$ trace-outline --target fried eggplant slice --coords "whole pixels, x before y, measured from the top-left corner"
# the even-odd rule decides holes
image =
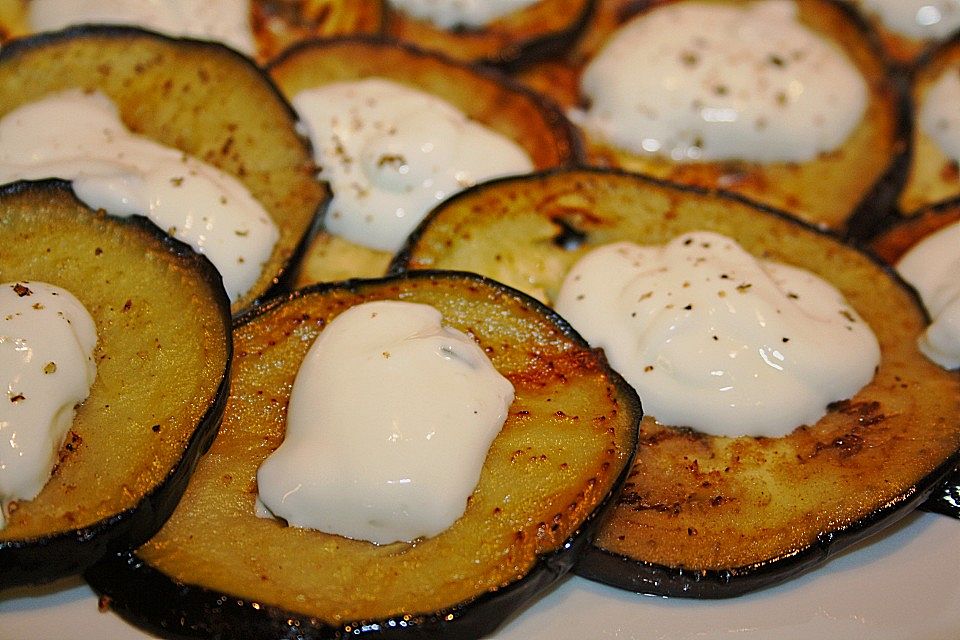
[[[394,7],[388,7],[386,33],[392,37],[419,45],[425,48],[442,52],[456,59],[493,65],[514,70],[538,60],[562,55],[575,44],[595,8],[596,0],[540,0],[529,6],[516,10],[482,27],[457,26],[449,29],[441,28],[430,21],[412,16]]]
[[[555,106],[500,74],[458,62],[411,46],[367,38],[341,38],[307,43],[289,50],[269,67],[269,72],[283,93],[290,99],[302,91],[332,83],[380,77],[438,96],[464,112],[468,117],[514,141],[529,154],[535,168],[543,169],[574,164],[581,159],[582,143],[572,125]],[[392,256],[387,252],[371,249],[322,231],[313,238],[296,278],[297,285],[356,277],[378,277],[384,274]]]
[[[470,273],[418,273],[407,278],[346,282],[308,288],[254,309],[236,323],[232,391],[220,435],[198,469],[178,510],[159,534],[132,555],[114,555],[85,574],[88,580],[118,614],[165,637],[263,637],[336,638],[349,636],[474,638],[490,631],[532,595],[564,575],[598,521],[598,512],[628,472],[641,411],[635,394],[561,318],[526,296]],[[394,299],[431,304],[442,312],[444,324],[465,331],[485,349],[496,369],[510,380],[517,392],[505,423],[490,449],[465,514],[443,533],[411,543],[376,544],[289,526],[254,515],[257,468],[284,438],[286,409],[291,385],[306,351],[323,327],[345,309],[365,301]]]
[[[904,97],[892,79],[872,32],[852,8],[827,0],[797,0],[800,20],[805,25],[838,45],[863,75],[868,87],[866,115],[840,148],[809,161],[760,163],[736,160],[709,162],[675,162],[661,155],[642,155],[612,146],[585,132],[591,165],[617,167],[689,185],[729,190],[764,204],[793,213],[806,220],[836,229],[846,229],[849,218],[857,218],[852,232],[860,238],[872,231],[874,218],[893,203],[898,189],[887,186],[898,178],[897,166],[906,145],[908,123],[903,105]],[[523,71],[519,76],[522,82],[550,96],[568,110],[584,106],[579,84],[582,71],[618,28],[639,14],[638,9],[653,10],[665,3],[617,0],[600,8],[577,49],[561,61],[550,61]]]
[[[733,197],[670,184],[631,174],[598,169],[563,171],[486,183],[464,192],[434,210],[395,260],[394,271],[428,268],[471,270],[518,287],[551,303],[572,264],[589,249],[618,240],[659,245],[686,231],[707,230],[730,236],[754,255],[806,269],[833,284],[872,328],[881,346],[881,362],[873,380],[851,399],[833,404],[825,417],[782,438],[721,438],[644,418],[637,459],[617,507],[577,566],[580,575],[637,592],[705,598],[727,597],[774,584],[820,564],[836,552],[899,518],[925,499],[960,460],[960,377],[929,362],[915,345],[928,320],[912,291],[889,270],[867,255],[794,218]]]
[[[960,72],[960,33],[950,40],[932,51],[920,61],[912,79],[913,125],[911,154],[906,181],[899,198],[899,209],[905,215],[913,215],[929,205],[960,196],[960,166],[957,158],[951,158],[937,141],[928,123],[925,127],[922,113],[928,102],[931,91],[938,81],[952,75],[954,79]]]
[[[232,305],[235,312],[246,307],[277,283],[298,251],[328,193],[323,185],[316,182],[308,144],[296,133],[296,116],[265,74],[249,60],[223,45],[189,40],[178,40],[127,27],[83,27],[18,40],[0,50],[0,115],[50,93],[73,88],[104,92],[116,105],[128,129],[203,160],[238,178],[264,207],[280,230],[280,237],[256,284]]]
[[[305,39],[352,34],[381,34],[385,27],[385,10],[382,0],[251,0],[248,21],[256,50],[248,52],[258,63],[264,63],[291,45]],[[28,36],[36,33],[30,18],[29,0],[6,0],[0,4],[0,41],[5,43],[14,38]],[[140,23],[127,25],[146,28]],[[118,18],[110,24],[122,24]]]
[[[229,303],[218,274],[208,261],[181,243],[173,241],[140,218],[122,220],[95,213],[76,200],[65,182],[7,184],[0,191],[0,277],[4,281],[35,280],[66,288],[81,301],[93,317],[97,328],[96,379],[86,400],[79,407],[49,482],[35,499],[12,504],[7,526],[0,530],[0,588],[42,583],[81,571],[108,552],[134,548],[154,534],[174,508],[199,457],[213,439],[226,404],[231,342]]]
[[[893,265],[914,245],[923,238],[948,225],[960,220],[960,198],[954,198],[925,208],[921,211],[915,212],[912,216],[898,220],[892,224],[881,234],[871,241],[870,248],[887,264]]]

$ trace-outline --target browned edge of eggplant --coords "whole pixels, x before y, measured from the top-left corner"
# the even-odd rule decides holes
[[[153,237],[173,254],[192,268],[220,294],[217,301],[226,336],[227,357],[215,397],[203,415],[176,465],[171,468],[162,482],[143,496],[137,505],[119,512],[90,525],[48,536],[0,541],[0,589],[45,583],[63,577],[80,573],[107,554],[131,550],[141,545],[157,531],[172,513],[184,491],[198,461],[214,440],[224,413],[228,396],[232,351],[231,317],[228,299],[219,273],[207,258],[197,253],[188,245],[170,237],[143,216],[116,220]],[[57,180],[22,181],[0,186],[0,199],[33,189],[63,191],[76,201],[68,181]]]
[[[906,495],[889,502],[866,517],[847,526],[820,535],[815,543],[791,555],[752,565],[722,570],[690,570],[640,561],[590,545],[581,554],[574,569],[576,575],[601,583],[641,594],[702,599],[724,599],[775,586],[815,569],[840,552],[895,523],[918,508],[960,517],[960,471],[956,468],[960,460],[960,449]],[[955,511],[926,508],[925,504],[938,496],[937,491],[953,497]]]
[[[147,564],[128,551],[110,554],[85,571],[84,577],[106,605],[121,617],[165,638],[184,639],[219,637],[271,637],[309,640],[366,637],[389,639],[421,638],[470,639],[489,634],[534,597],[558,581],[572,569],[579,554],[589,546],[607,511],[612,508],[632,466],[630,462],[636,449],[642,409],[637,392],[618,374],[609,368],[610,379],[635,417],[631,452],[625,465],[613,483],[610,491],[574,533],[554,550],[538,556],[535,563],[522,578],[447,609],[424,615],[401,615],[381,620],[354,620],[335,626],[318,619],[192,584],[183,584]],[[233,326],[237,328],[294,298],[305,294],[339,288],[351,291],[401,280],[429,280],[433,278],[452,278],[485,286],[519,299],[540,313],[576,344],[589,348],[585,340],[558,314],[535,299],[494,280],[473,273],[437,270],[412,272],[401,276],[317,284],[265,302],[236,317]]]
[[[586,29],[597,9],[598,4],[605,0],[585,0],[580,11],[569,19],[564,28],[546,31],[529,37],[517,38],[489,54],[479,54],[479,57],[471,57],[465,53],[465,59],[470,62],[496,67],[506,72],[512,73],[520,70],[531,64],[563,55],[572,48]],[[440,51],[452,51],[458,37],[469,37],[473,34],[482,33],[482,28],[457,27],[450,30],[444,30],[438,27],[433,27],[429,30],[436,32],[433,37],[441,43],[437,46],[432,43],[422,43],[423,46]],[[418,42],[416,38],[404,38],[405,34],[393,26],[396,21],[415,20],[398,14],[396,9],[388,8],[386,19],[386,34],[402,38],[409,42]],[[474,48],[468,45],[467,50]]]
[[[225,56],[231,59],[241,68],[259,77],[267,93],[285,113],[294,131],[298,116],[269,75],[251,59],[239,52],[221,43],[184,37],[168,36],[134,26],[90,24],[70,27],[60,31],[44,32],[14,40],[0,48],[0,65],[10,59],[16,58],[32,49],[88,36],[120,40],[141,37],[174,44],[186,44],[201,51],[206,50],[217,56]],[[295,241],[286,257],[279,266],[268,285],[253,297],[247,292],[233,307],[233,313],[239,313],[261,301],[289,290],[292,281],[294,268],[305,251],[311,234],[316,228],[322,218],[322,213],[332,196],[325,182],[315,180],[320,186],[322,194],[301,231],[295,232]],[[306,159],[312,158],[312,150],[309,140],[298,132],[297,137],[302,145]],[[268,210],[281,232],[279,243],[283,240],[285,220],[279,220]]]
[[[814,543],[791,554],[750,565],[721,570],[693,570],[640,561],[590,545],[581,553],[573,570],[576,574],[594,581],[642,594],[707,599],[729,598],[778,584],[814,569],[839,552],[896,522],[918,508],[960,518],[960,448],[907,491],[897,496],[865,516],[845,526],[822,533]],[[709,194],[747,204],[770,215],[860,251],[914,298],[917,308],[929,324],[930,318],[915,289],[900,276],[892,266],[870,251],[848,244],[837,231],[824,228],[767,205],[757,203],[739,194],[674,183],[658,178],[611,168],[585,167],[573,170],[559,169],[497,179],[460,192],[447,201],[451,204],[493,184],[534,180],[569,173],[622,176],[638,181],[672,188],[681,193]],[[417,244],[432,222],[442,211],[442,205],[424,219],[392,261],[389,273],[395,275],[415,273],[408,269]],[[560,247],[576,247],[584,240],[583,233],[560,223],[561,231],[553,240]]]

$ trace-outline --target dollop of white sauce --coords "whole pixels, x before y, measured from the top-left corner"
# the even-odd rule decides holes
[[[923,239],[902,256],[896,267],[901,276],[917,290],[924,305],[932,318],[932,322],[918,341],[919,349],[930,359],[946,369],[960,368],[960,279],[956,278],[960,270],[960,221],[947,226]]]
[[[69,179],[78,198],[93,209],[103,209],[114,216],[143,215],[175,237],[207,256],[220,272],[231,301],[238,299],[256,283],[280,235],[271,217],[238,179],[178,150],[127,131],[115,106],[105,95],[71,90],[50,95],[15,109],[0,119],[0,183],[49,178]]]
[[[31,500],[37,496],[50,478],[59,450],[72,423],[76,406],[85,400],[97,373],[93,355],[97,340],[96,326],[89,312],[75,296],[60,287],[41,282],[21,281],[0,284],[0,381],[6,392],[0,401],[0,527],[5,526],[10,501]]]
[[[833,286],[811,273],[791,266],[756,259],[731,239],[709,231],[682,234],[664,246],[642,246],[626,242],[605,245],[585,255],[566,276],[555,307],[593,346],[603,348],[611,364],[637,390],[647,414],[664,424],[690,427],[713,435],[779,437],[804,424],[812,424],[826,414],[828,403],[849,398],[872,379],[881,355],[873,332]]]
[[[291,100],[309,134],[322,178],[329,182],[334,195],[325,217],[327,230],[352,242],[383,251],[395,252],[431,208],[454,193],[488,178],[532,171],[533,165],[526,152],[513,141],[473,121],[454,106],[433,95],[385,79],[373,78],[358,81],[334,83],[303,91]]]
[[[868,12],[876,16],[890,30],[912,38],[921,39],[943,39],[960,28],[960,0],[859,0],[859,4]]]
[[[465,512],[467,499],[477,484],[488,449],[504,423],[515,392],[511,383],[497,372],[481,348],[467,335],[441,324],[441,313],[429,305],[381,300],[358,305],[340,314],[322,331],[304,359],[291,391],[285,440],[258,470],[260,515],[273,514],[293,525],[383,544],[432,536],[448,528]]]
[[[795,3],[782,0],[766,0],[741,7],[693,2],[670,3],[638,16],[621,27],[582,72],[581,91],[589,106],[569,115],[589,132],[613,145],[640,154],[665,156],[677,162],[737,159],[760,162],[803,162],[839,147],[863,118],[867,105],[868,87],[855,66],[838,47],[799,23]]]
[[[954,65],[943,72],[928,89],[919,110],[918,125],[922,131],[933,139],[947,157],[955,161],[960,161],[960,66]]]
[[[243,53],[251,55],[256,51],[256,45],[250,23],[250,0],[29,0],[28,5],[28,22],[34,32],[59,30],[69,26],[90,23],[132,25],[177,37],[188,37],[222,42]]]
[[[523,9],[534,4],[540,0],[388,0],[393,7],[413,17],[430,22],[442,29],[450,29],[461,26],[475,28],[482,27],[501,17]]]

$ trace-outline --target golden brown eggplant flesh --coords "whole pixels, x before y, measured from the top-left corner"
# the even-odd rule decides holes
[[[491,631],[524,602],[566,573],[598,524],[601,510],[626,476],[635,449],[640,407],[634,391],[557,315],[527,296],[474,274],[430,272],[397,279],[359,280],[307,288],[254,309],[236,322],[232,392],[220,434],[198,468],[178,509],[159,534],[131,555],[113,555],[88,571],[85,577],[115,612],[142,627],[165,637],[264,637],[343,638],[350,636],[474,638]],[[257,517],[254,513],[257,467],[283,440],[289,391],[304,354],[324,327],[342,311],[362,302],[385,299],[427,303],[440,310],[445,324],[465,332],[482,346],[496,369],[514,385],[516,394],[504,425],[489,450],[479,480],[462,517],[437,536],[380,546]]]
[[[636,175],[599,169],[561,171],[495,181],[467,190],[438,207],[413,235],[394,263],[394,271],[427,268],[471,270],[521,288],[550,303],[571,265],[588,250],[619,239],[659,245],[686,231],[707,230],[730,236],[754,255],[804,268],[833,284],[873,329],[881,346],[881,362],[873,380],[851,399],[833,404],[825,417],[782,438],[721,438],[658,423],[650,416],[644,417],[636,463],[616,508],[576,567],[579,574],[631,590],[677,596],[726,597],[774,584],[822,563],[828,556],[899,518],[929,495],[960,458],[960,377],[929,362],[916,348],[916,339],[928,321],[912,290],[889,269],[867,255],[794,218],[730,196],[665,183]]]
[[[446,29],[437,26],[428,20],[419,19],[395,8],[387,9],[386,32],[389,36],[466,61],[492,65],[511,70],[516,70],[539,60],[560,56],[573,47],[594,11],[598,0],[541,0],[528,7],[514,11],[482,27],[457,27]]]
[[[837,44],[864,76],[869,91],[865,117],[840,148],[809,161],[762,163],[738,160],[710,162],[674,162],[663,156],[638,154],[612,146],[584,131],[591,165],[617,167],[689,185],[715,189],[721,188],[834,229],[848,231],[857,237],[865,237],[875,229],[875,219],[895,203],[901,158],[907,145],[908,127],[903,93],[892,77],[874,34],[852,7],[829,0],[797,0],[800,22]],[[518,79],[568,108],[583,106],[579,75],[615,31],[641,11],[654,10],[665,2],[635,2],[631,0],[613,0],[602,4],[576,50],[561,60],[548,61],[521,72]],[[741,0],[718,0],[728,4]]]
[[[80,572],[106,553],[132,549],[153,535],[173,510],[199,457],[214,437],[226,404],[231,342],[229,303],[218,273],[209,262],[179,242],[172,241],[141,218],[121,220],[93,212],[77,201],[65,182],[50,182],[9,184],[0,189],[0,279],[43,281],[69,290],[83,303],[94,319],[99,336],[95,353],[97,375],[88,397],[77,412],[49,482],[35,499],[13,503],[7,524],[0,532],[0,588],[42,583]]]
[[[117,105],[123,122],[130,130],[194,156],[238,178],[266,210],[279,229],[280,238],[252,289],[233,303],[234,313],[246,307],[277,284],[302,248],[301,244],[328,195],[325,186],[316,181],[308,143],[296,133],[296,116],[267,76],[246,58],[224,46],[213,43],[170,38],[128,27],[80,27],[70,30],[18,40],[0,49],[0,116],[52,92],[73,88],[104,92]]]
[[[385,78],[437,96],[449,102],[475,121],[511,139],[528,153],[535,168],[540,169],[576,164],[582,157],[582,143],[574,128],[558,108],[501,74],[462,63],[409,45],[369,38],[340,38],[305,43],[288,51],[269,67],[269,73],[289,100],[302,91],[336,82],[354,81],[372,77]],[[381,277],[386,271],[392,254],[359,245],[321,230],[312,240],[296,277],[297,286],[356,277]]]

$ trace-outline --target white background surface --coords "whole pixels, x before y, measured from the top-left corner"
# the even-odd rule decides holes
[[[933,514],[918,514],[831,560],[827,565],[783,585],[731,600],[699,601],[646,597],[597,585],[578,578],[568,579],[502,626],[494,637],[503,640],[544,640],[571,639],[610,640],[813,639],[822,640],[960,640],[960,521]],[[16,589],[0,594],[0,639],[141,640],[148,637],[111,614],[98,612],[96,596],[78,580],[69,580],[44,589]]]

